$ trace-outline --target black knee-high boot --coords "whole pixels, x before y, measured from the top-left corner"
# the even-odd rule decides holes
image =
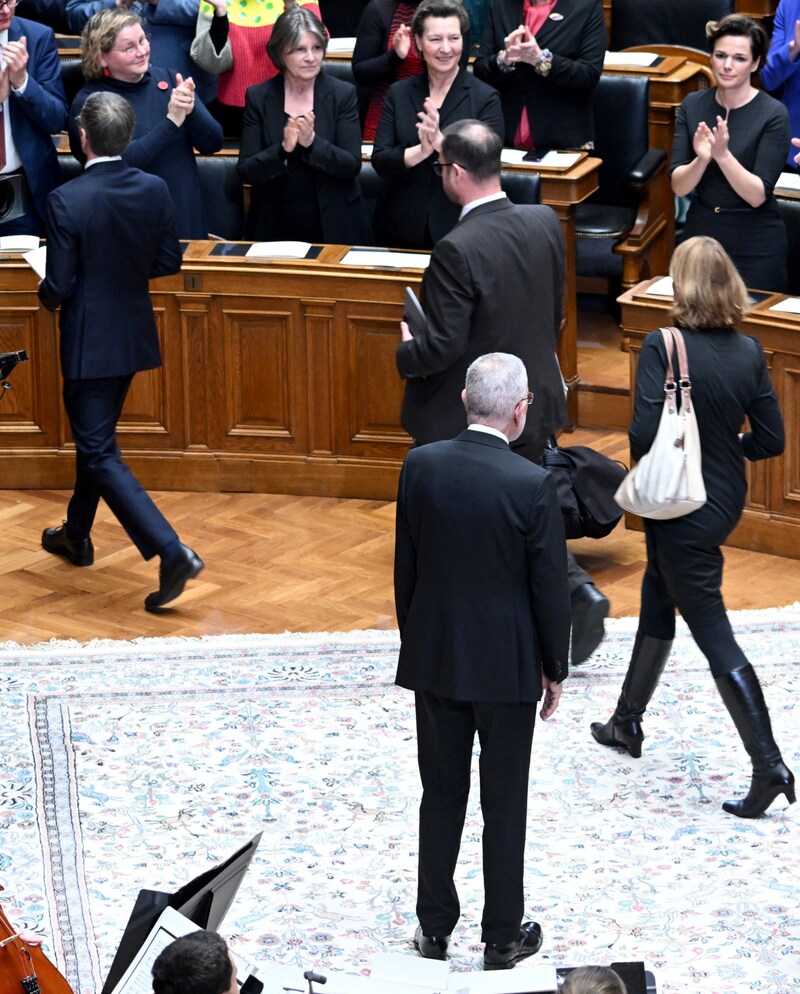
[[[632,757],[640,758],[643,738],[641,719],[662,675],[672,644],[672,639],[664,640],[637,633],[630,663],[615,712],[606,724],[598,722],[592,723],[591,730],[593,736],[600,744],[625,748]]]
[[[750,790],[744,799],[722,803],[725,811],[744,818],[753,818],[762,815],[778,795],[784,794],[790,804],[795,802],[795,777],[784,763],[773,736],[769,714],[757,676],[749,662],[745,667],[715,678],[718,689],[752,762],[753,771]]]

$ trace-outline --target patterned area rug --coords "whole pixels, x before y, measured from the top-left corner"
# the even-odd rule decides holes
[[[16,924],[40,930],[76,994],[99,992],[139,887],[171,890],[224,858],[263,828],[260,850],[221,931],[246,955],[257,960],[366,973],[376,951],[413,951],[418,784],[411,694],[392,686],[398,639],[393,632],[348,633],[0,647],[0,872],[5,910]],[[800,991],[800,849],[796,811],[781,798],[763,820],[743,821],[722,812],[721,802],[746,791],[748,762],[703,660],[685,629],[680,627],[669,666],[647,718],[644,754],[638,761],[593,743],[587,724],[608,715],[616,699],[632,643],[634,620],[612,621],[608,638],[590,663],[574,671],[555,719],[537,725],[531,778],[527,876],[528,911],[544,926],[542,958],[561,965],[643,958],[656,977],[659,994],[785,994]],[[760,673],[785,759],[799,773],[797,673],[800,650],[800,606],[733,617],[742,645]],[[475,790],[463,841],[458,880],[464,912],[452,946],[452,970],[480,969],[480,817]]]

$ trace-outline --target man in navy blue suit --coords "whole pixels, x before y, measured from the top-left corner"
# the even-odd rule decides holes
[[[95,559],[90,534],[100,496],[105,500],[145,559],[160,555],[160,589],[146,596],[145,608],[155,611],[176,598],[205,565],[197,555],[185,546],[122,459],[116,440],[116,426],[135,372],[161,366],[159,342],[149,294],[148,280],[180,271],[181,253],[175,226],[175,211],[164,180],[126,165],[121,158],[134,132],[135,116],[130,104],[118,95],[104,92],[89,96],[79,118],[82,146],[88,160],[84,174],[50,193],[47,215],[47,269],[38,293],[43,304],[52,311],[60,304],[60,348],[64,401],[76,447],[76,482],[63,527],[44,529],[41,542],[47,551],[67,558],[76,566],[90,566]]]
[[[68,109],[61,78],[61,69],[53,30],[40,24],[14,16],[17,0],[6,0],[0,7],[0,117],[2,121],[0,140],[0,182],[6,180],[17,188],[17,203],[21,197],[23,212],[13,217],[7,212],[8,220],[0,222],[0,235],[17,234],[41,234],[48,193],[57,186],[60,178],[57,156],[51,136],[65,129]]]

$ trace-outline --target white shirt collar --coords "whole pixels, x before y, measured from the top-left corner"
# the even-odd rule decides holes
[[[475,200],[463,206],[459,219],[460,220],[464,218],[467,214],[475,208],[486,203],[496,200],[503,199],[507,196],[505,193],[501,191]]]
[[[500,430],[488,425],[480,424],[468,424],[468,430],[483,432],[497,437],[509,444],[509,439]]]

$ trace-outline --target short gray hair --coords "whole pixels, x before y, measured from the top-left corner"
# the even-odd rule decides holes
[[[309,9],[296,5],[280,15],[276,21],[266,47],[267,53],[279,72],[284,72],[286,67],[284,56],[296,49],[303,35],[308,32],[321,44],[324,54],[327,50],[328,38],[327,32],[319,18]]]
[[[496,352],[483,355],[472,362],[467,371],[465,384],[467,417],[468,423],[483,423],[499,427],[509,422],[517,405],[528,394],[528,378],[524,363],[517,357],[508,353]]]

